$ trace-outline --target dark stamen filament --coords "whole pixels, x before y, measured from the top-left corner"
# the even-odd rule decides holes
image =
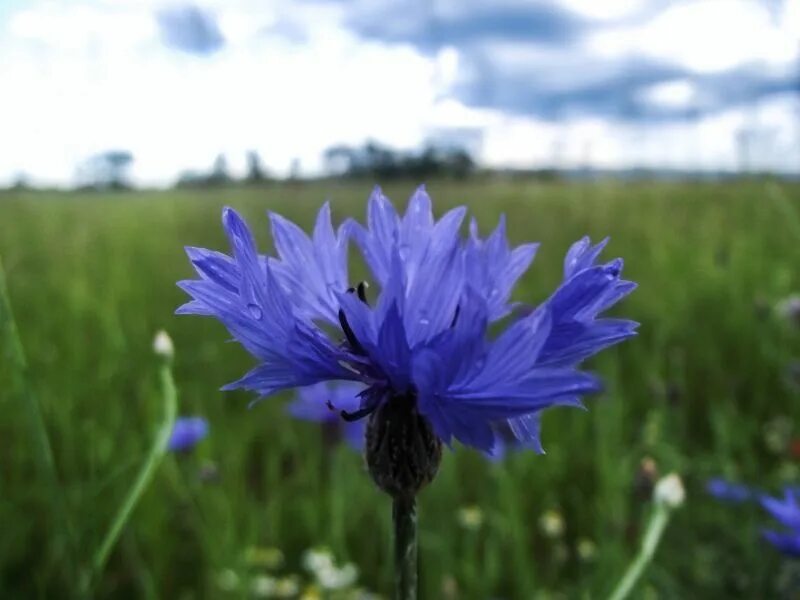
[[[357,289],[357,294],[360,300],[365,304],[369,305],[366,296],[366,289],[369,287],[367,281],[363,281],[358,284]]]
[[[344,312],[341,308],[338,313],[338,319],[348,342],[354,353],[362,355],[367,355],[355,336]],[[357,293],[358,298],[365,304],[369,306],[366,296],[366,289],[369,287],[367,281],[362,281],[355,287],[348,288],[347,293]]]
[[[356,411],[351,412],[343,411],[345,410],[340,411],[340,415],[345,421],[349,422],[353,422],[370,415],[374,411],[377,406],[377,403],[360,409]]]
[[[365,355],[365,351],[357,339],[351,327],[343,310],[341,308],[338,313],[338,317],[339,321],[348,343],[355,354]]]

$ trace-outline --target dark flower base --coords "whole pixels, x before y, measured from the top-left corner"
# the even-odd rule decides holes
[[[416,399],[412,396],[393,396],[371,414],[366,431],[366,460],[370,474],[378,487],[394,498],[411,499],[426,485],[432,481],[438,470],[442,456],[442,444],[429,423],[417,410]]]

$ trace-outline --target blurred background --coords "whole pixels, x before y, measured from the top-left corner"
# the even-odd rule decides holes
[[[204,418],[197,440],[167,455],[90,588],[96,597],[221,597],[386,598],[391,578],[388,501],[372,487],[359,456],[330,424],[296,419],[285,394],[247,410],[248,394],[217,391],[253,365],[217,323],[172,315],[185,298],[174,282],[192,276],[183,246],[228,249],[219,223],[222,206],[233,205],[248,217],[265,252],[271,249],[265,212],[272,209],[309,228],[322,201],[331,199],[335,220],[363,216],[370,187],[379,182],[398,206],[424,181],[439,213],[467,203],[485,233],[506,213],[512,243],[543,242],[535,263],[519,287],[516,300],[540,302],[559,281],[564,251],[582,235],[613,238],[605,256],[626,258],[626,276],[641,285],[614,313],[642,322],[640,336],[589,363],[609,384],[586,412],[556,409],[543,417],[544,456],[512,451],[496,462],[462,447],[446,455],[440,477],[420,498],[422,598],[603,598],[637,551],[654,478],[673,470],[682,473],[689,491],[635,597],[670,598],[790,597],[798,567],[760,539],[760,529],[773,525],[750,493],[722,494],[716,478],[773,494],[800,480],[800,3],[792,0],[549,0],[524,2],[307,0],[299,1],[0,0],[0,251],[12,312],[0,302],[0,596],[17,598],[74,596],[151,445],[164,412],[152,335],[164,328],[173,336],[180,415]],[[54,460],[44,454],[34,406],[39,406]]]

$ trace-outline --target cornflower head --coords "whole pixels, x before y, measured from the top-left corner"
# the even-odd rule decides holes
[[[718,500],[731,503],[743,503],[754,499],[758,496],[758,492],[752,488],[746,485],[729,481],[720,477],[710,478],[706,483],[706,491],[712,496]]]
[[[783,499],[767,496],[763,496],[760,500],[762,507],[784,527],[783,531],[763,530],[762,535],[768,542],[785,555],[796,558],[800,557],[800,488],[794,487],[786,487]]]
[[[353,448],[357,450],[363,450],[366,424],[364,420],[348,421],[341,418],[340,411],[355,412],[360,408],[360,400],[358,396],[364,389],[363,385],[352,382],[339,382],[333,383],[321,382],[298,389],[296,398],[287,405],[287,412],[297,419],[320,423],[324,427],[332,429],[335,434],[340,435]]]
[[[355,382],[363,386],[356,409],[339,411],[346,422],[367,418],[366,461],[375,483],[395,498],[411,498],[435,476],[441,457],[441,446],[455,440],[488,453],[495,447],[498,429],[508,428],[519,441],[538,446],[540,411],[553,406],[581,406],[580,396],[601,390],[598,378],[576,368],[582,360],[635,334],[636,322],[598,316],[634,289],[636,284],[621,279],[622,259],[597,263],[607,240],[593,246],[587,237],[571,245],[564,262],[563,280],[550,297],[523,316],[513,314],[510,299],[515,283],[532,263],[538,244],[509,247],[503,218],[490,236],[481,239],[474,219],[465,240],[460,234],[467,208],[454,208],[435,221],[426,188],[419,187],[401,216],[378,187],[369,199],[365,226],[349,218],[334,232],[329,203],[323,204],[310,237],[286,218],[269,213],[277,256],[260,255],[245,221],[231,208],[224,208],[222,218],[233,255],[197,248],[186,249],[200,279],[178,283],[193,298],[177,312],[216,317],[259,363],[242,378],[222,389],[245,389],[266,397],[282,390],[336,380]],[[373,288],[349,280],[347,253],[352,240],[371,271]],[[507,325],[496,337],[489,334],[504,317]]]
[[[202,417],[178,417],[175,422],[168,443],[169,450],[180,452],[185,452],[190,450],[207,436],[209,432],[209,425],[206,419]]]

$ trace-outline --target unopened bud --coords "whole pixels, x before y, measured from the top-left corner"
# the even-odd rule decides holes
[[[170,336],[163,330],[159,330],[155,336],[153,343],[153,350],[157,356],[170,360],[174,357],[174,345]]]
[[[395,499],[401,498],[412,499],[426,485],[434,479],[442,458],[442,443],[436,435],[427,419],[418,412],[414,396],[393,396],[379,406],[370,416],[366,431],[366,460],[369,472],[377,486]]]
[[[654,490],[653,498],[656,503],[660,504],[672,509],[680,507],[683,503],[685,499],[685,490],[680,476],[676,473],[671,473],[658,481]]]

